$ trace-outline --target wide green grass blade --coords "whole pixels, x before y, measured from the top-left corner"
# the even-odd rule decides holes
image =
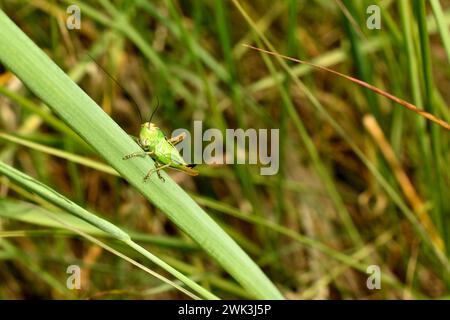
[[[145,184],[143,178],[148,171],[155,167],[150,159],[138,158],[126,161],[122,160],[123,156],[139,150],[139,146],[88,96],[54,63],[0,10],[0,61],[13,72],[65,122],[98,152],[114,168],[149,200],[165,213],[170,219],[192,238],[245,288],[259,298],[266,299],[281,299],[282,296],[273,284],[247,255],[183,190],[164,173],[165,183],[161,182],[155,175]]]

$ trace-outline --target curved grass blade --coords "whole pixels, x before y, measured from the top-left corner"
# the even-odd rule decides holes
[[[341,73],[332,69],[318,65],[313,64],[309,62],[298,59],[280,54],[272,51],[260,48],[246,44],[244,46],[252,49],[258,51],[271,55],[279,57],[283,59],[288,60],[302,64],[308,65],[315,68],[332,73],[338,76],[346,79],[370,90],[393,101],[402,106],[437,124],[445,129],[450,131],[450,124],[434,115],[428,112],[423,110],[416,106],[385,91],[378,88],[368,83],[358,79]]]

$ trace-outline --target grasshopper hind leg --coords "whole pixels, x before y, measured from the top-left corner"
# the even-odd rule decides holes
[[[156,171],[159,179],[163,182],[165,182],[165,180],[162,176],[160,172],[160,170],[158,170]]]
[[[162,165],[158,164],[160,163],[155,162],[155,168],[148,171],[144,178],[144,182],[146,182],[152,174],[152,173],[156,172],[159,178],[162,182],[165,182],[165,179],[161,176],[160,171],[161,170],[165,168],[170,167],[171,163]]]

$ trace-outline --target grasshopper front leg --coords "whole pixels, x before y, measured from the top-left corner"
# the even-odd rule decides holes
[[[155,153],[152,151],[139,151],[127,155],[122,158],[124,160],[126,160],[131,159],[131,158],[140,156],[141,157],[145,157],[147,155],[151,156]]]

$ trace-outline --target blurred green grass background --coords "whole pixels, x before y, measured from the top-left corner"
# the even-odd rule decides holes
[[[248,49],[241,44],[266,45],[270,42],[279,53],[311,61],[359,78],[416,105],[450,122],[450,83],[450,1],[376,1],[381,9],[381,30],[368,30],[366,9],[375,1],[341,0],[331,1],[202,1],[198,0],[182,1],[50,1],[33,0],[27,1],[0,1],[0,8],[96,101],[126,132],[136,135],[141,124],[130,97],[139,103],[146,118],[159,98],[162,106],[153,120],[168,134],[177,128],[191,129],[193,120],[202,120],[204,128],[280,128],[280,172],[274,176],[261,176],[257,165],[199,165],[200,176],[193,178],[178,172],[168,172],[220,225],[246,251],[287,299],[338,299],[447,298],[449,291],[450,202],[449,132],[390,101],[341,78],[288,61],[283,68],[277,60]],[[43,182],[88,209],[98,213],[135,235],[134,239],[215,294],[224,298],[253,298],[238,285],[190,239],[108,167],[95,167],[98,156],[64,123],[46,109],[15,76],[3,69],[0,78],[0,159]],[[117,257],[44,219],[39,207],[28,207],[28,201],[48,209],[40,198],[1,177],[0,192],[0,299],[48,298],[136,299],[185,298],[182,294]],[[74,264],[82,266],[82,290],[72,291],[65,288],[67,266]],[[81,30],[66,29],[66,7],[73,3],[81,8]],[[368,290],[366,268],[377,264],[382,271],[382,290]],[[126,88],[123,92],[88,58],[86,50]],[[138,260],[133,252],[110,239],[103,239]],[[31,218],[18,220],[14,212],[26,211]],[[11,144],[11,135],[21,137]]]

